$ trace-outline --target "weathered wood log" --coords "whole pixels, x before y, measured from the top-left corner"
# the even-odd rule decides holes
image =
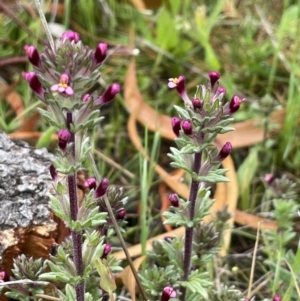
[[[0,263],[0,270],[5,270],[10,276],[13,263],[13,258],[22,253],[29,257],[40,258],[48,258],[51,245],[62,241],[68,232],[61,221],[55,218],[48,208],[49,194],[53,192],[52,180],[50,176],[49,169],[53,155],[48,153],[46,149],[34,149],[24,142],[19,140],[13,141],[8,138],[6,134],[0,132],[0,254],[1,258]]]

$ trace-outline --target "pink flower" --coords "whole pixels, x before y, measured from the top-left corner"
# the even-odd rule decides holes
[[[66,94],[70,96],[74,94],[74,93],[73,89],[69,86],[70,82],[70,79],[68,75],[64,73],[60,75],[60,82],[57,84],[53,85],[50,89],[52,92],[56,92],[57,91],[60,93]]]
[[[171,88],[176,88],[176,89],[180,95],[184,92],[185,92],[185,80],[183,76],[179,76],[178,78],[169,78],[168,87]]]
[[[177,91],[183,100],[185,104],[191,107],[192,105],[191,101],[188,96],[186,92],[185,85],[185,80],[183,76],[179,76],[178,78],[169,78],[168,87],[171,88],[176,88]]]

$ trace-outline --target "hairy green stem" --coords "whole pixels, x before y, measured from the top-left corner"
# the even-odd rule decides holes
[[[110,218],[114,226],[114,228],[122,246],[124,252],[127,258],[128,262],[133,274],[140,292],[144,300],[147,301],[148,299],[145,291],[140,280],[129,253],[127,249],[127,247],[119,228],[118,224],[116,220],[107,196],[105,194],[104,198],[105,202],[108,212]],[[93,168],[94,173],[98,183],[102,180],[101,179],[97,168],[93,157],[91,153],[89,153],[89,158]]]
[[[183,279],[185,282],[188,278],[190,271],[190,269],[192,253],[193,233],[194,227],[187,227],[185,231],[185,238],[184,257],[184,261],[183,265],[184,275]],[[193,221],[194,217],[195,206],[198,192],[200,182],[193,179],[191,185],[189,197],[189,217],[190,221]],[[194,164],[193,171],[197,174],[198,174],[201,164],[202,151],[198,153],[195,153],[194,160]],[[186,290],[186,288],[182,286],[181,289],[181,295],[180,300],[183,301],[185,300]]]
[[[73,243],[73,256],[77,274],[79,276],[83,276],[84,266],[83,267],[82,248],[82,232],[77,232],[72,230],[71,235]],[[73,221],[77,220],[78,209],[77,186],[77,177],[76,173],[68,175],[67,181],[68,179],[68,189],[70,204],[70,210],[71,218]],[[84,301],[85,289],[85,283],[86,282],[82,281],[75,286],[76,296],[76,301]],[[70,142],[73,143],[72,152],[73,157],[75,158],[75,134],[71,132]],[[72,113],[68,112],[67,115],[67,127],[70,131],[70,126],[73,122],[72,117]]]

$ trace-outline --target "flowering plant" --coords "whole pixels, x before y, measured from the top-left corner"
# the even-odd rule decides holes
[[[57,128],[58,132],[58,153],[50,168],[50,173],[54,182],[55,195],[50,196],[49,206],[56,216],[62,219],[70,232],[70,236],[59,246],[46,262],[37,264],[36,270],[31,268],[33,259],[17,258],[15,262],[14,276],[19,279],[25,279],[31,276],[41,284],[34,284],[34,289],[26,289],[20,286],[10,286],[11,291],[7,293],[10,297],[23,300],[32,300],[33,296],[44,290],[46,280],[64,284],[63,289],[56,289],[51,293],[65,300],[94,300],[86,287],[87,279],[101,279],[100,284],[101,289],[95,296],[111,296],[115,288],[114,278],[111,273],[120,270],[119,264],[112,257],[108,256],[111,251],[111,246],[109,242],[114,233],[113,223],[122,226],[124,217],[126,213],[123,205],[126,200],[123,196],[122,190],[110,186],[107,178],[101,178],[95,168],[96,178],[87,178],[84,183],[85,195],[81,199],[77,193],[77,175],[84,170],[84,162],[89,159],[91,149],[87,132],[99,123],[103,117],[99,116],[101,107],[114,99],[115,95],[120,92],[120,86],[116,83],[111,84],[103,94],[99,96],[87,93],[100,77],[100,68],[107,56],[107,43],[101,43],[93,50],[83,44],[78,34],[72,31],[67,31],[49,47],[45,47],[44,52],[40,54],[35,46],[25,46],[25,51],[35,71],[23,72],[23,76],[35,94],[46,105],[46,110],[40,108],[39,111],[49,124]],[[47,265],[51,271],[46,270]]]
[[[205,224],[201,223],[204,217],[210,213],[210,208],[213,203],[209,198],[210,194],[210,184],[229,181],[225,176],[226,170],[219,167],[222,161],[230,154],[232,147],[230,142],[225,143],[219,151],[215,146],[214,141],[218,134],[223,134],[234,129],[228,125],[233,121],[232,116],[245,100],[234,95],[228,103],[225,99],[225,89],[219,86],[219,73],[210,71],[208,84],[199,86],[193,98],[188,97],[185,87],[185,80],[183,76],[169,79],[168,88],[175,88],[184,102],[184,107],[175,106],[178,116],[172,118],[172,128],[177,138],[175,140],[177,148],[172,147],[169,156],[173,159],[172,166],[178,168],[183,169],[190,174],[191,178],[190,192],[188,200],[184,200],[174,193],[169,194],[171,206],[169,210],[163,214],[166,219],[165,223],[176,227],[185,226],[185,234],[184,238],[168,237],[163,241],[153,243],[153,251],[149,255],[149,263],[153,269],[147,269],[142,275],[143,284],[149,296],[154,290],[153,285],[158,276],[161,281],[159,283],[160,287],[157,291],[168,289],[160,300],[165,301],[175,297],[182,301],[191,300],[214,300],[219,293],[213,286],[213,281],[209,279],[205,266],[217,252],[220,241],[220,234],[229,215],[220,213],[219,224]],[[224,288],[221,294],[223,300],[239,300],[242,294],[233,288]],[[153,301],[158,297],[153,294]]]

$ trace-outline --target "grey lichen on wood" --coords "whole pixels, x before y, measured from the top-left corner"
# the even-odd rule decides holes
[[[36,149],[31,147],[26,143],[19,140],[13,141],[5,134],[0,131],[0,231],[16,228],[25,228],[37,225],[53,223],[49,216],[50,212],[48,207],[49,195],[52,188],[52,180],[50,176],[49,169],[53,155],[49,154],[46,149]]]

